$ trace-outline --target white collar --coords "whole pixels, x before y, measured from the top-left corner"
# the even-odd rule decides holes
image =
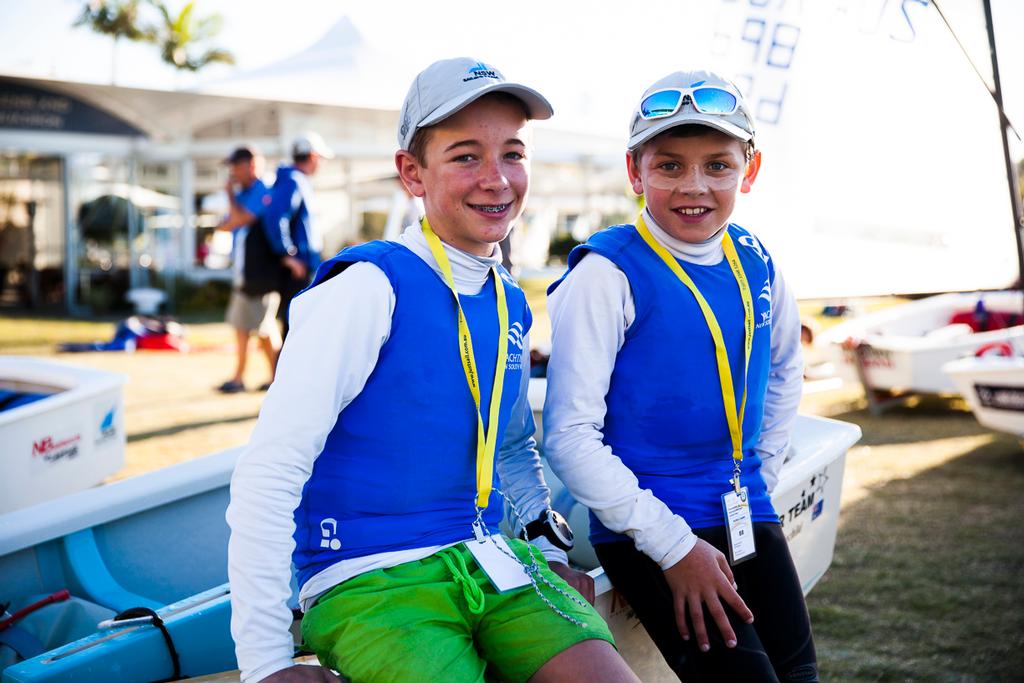
[[[458,249],[442,241],[442,245],[450,262],[456,289],[461,294],[477,294],[488,278],[493,267],[501,264],[501,251],[495,244],[494,256],[477,256]],[[432,268],[443,280],[443,275],[427,243],[419,222],[407,226],[397,241],[412,251]]]
[[[699,243],[692,243],[676,239],[660,227],[647,208],[644,208],[644,219],[654,238],[661,244],[667,248],[672,255],[687,262],[699,265],[715,265],[721,262],[724,257],[722,242],[725,232],[724,226],[709,239]]]

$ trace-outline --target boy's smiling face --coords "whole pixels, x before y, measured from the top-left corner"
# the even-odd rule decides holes
[[[483,256],[492,256],[495,244],[505,238],[523,210],[529,187],[529,150],[531,135],[524,108],[511,97],[485,96],[430,129],[422,163],[408,151],[398,151],[396,162],[401,177],[412,194],[423,198],[426,214],[434,231],[446,242],[464,251]]]
[[[691,243],[705,242],[727,223],[733,211],[738,192],[748,192],[756,177],[760,163],[760,153],[756,152],[750,163],[745,159],[745,143],[722,132],[705,126],[687,126],[685,132],[672,129],[643,144],[635,161],[632,154],[627,154],[627,169],[634,192],[644,195],[647,208],[660,227],[676,239]]]

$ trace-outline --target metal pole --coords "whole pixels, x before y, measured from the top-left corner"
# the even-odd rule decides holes
[[[1004,113],[995,37],[993,17],[990,0],[983,0],[986,24],[992,65],[994,89],[993,94],[1000,122],[1000,130],[1004,159],[1011,198],[1011,205],[1017,249],[1019,272],[1020,277],[1018,284],[1024,294],[1024,223],[1022,219],[1020,189],[1015,167],[1011,158],[1007,131],[1009,122]]]
[[[128,272],[129,282],[129,291],[140,286],[138,268],[138,257],[136,239],[141,227],[137,223],[137,208],[134,201],[136,192],[134,192],[137,179],[136,168],[136,151],[134,145],[127,160],[127,188],[125,197],[127,210],[127,227],[129,262]]]
[[[61,158],[62,211],[63,215],[65,243],[64,248],[64,299],[65,307],[68,313],[74,315],[80,312],[78,302],[79,245],[78,236],[79,228],[76,217],[72,214],[71,181],[71,171],[72,158],[68,153]]]

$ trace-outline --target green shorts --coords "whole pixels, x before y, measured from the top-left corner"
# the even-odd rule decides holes
[[[579,627],[550,610],[530,585],[498,594],[463,543],[417,561],[368,572],[343,582],[322,596],[303,618],[302,633],[307,647],[316,653],[321,663],[336,670],[354,682],[396,682],[449,681],[456,683],[475,683],[483,681],[525,681],[555,655],[580,642],[596,638],[615,644],[605,622],[590,605],[581,606],[540,583],[541,592],[560,609],[585,624]],[[455,581],[452,566],[464,563],[470,580],[482,589],[482,596]],[[537,550],[542,575],[554,585],[580,596],[547,566]],[[518,557],[528,563],[528,544],[517,540],[508,541]],[[477,602],[477,615],[469,605]]]

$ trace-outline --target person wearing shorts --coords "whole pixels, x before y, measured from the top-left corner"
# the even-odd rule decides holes
[[[347,249],[320,266],[310,287],[292,301],[290,334],[251,441],[239,461],[231,483],[229,569],[232,592],[232,630],[243,681],[336,681],[332,668],[353,682],[370,681],[637,681],[615,649],[607,626],[593,608],[594,580],[568,567],[564,538],[550,512],[527,394],[530,314],[525,295],[503,267],[498,247],[523,211],[528,192],[532,151],[531,119],[551,117],[551,104],[533,89],[505,80],[499,70],[471,58],[438,61],[417,75],[402,106],[395,159],[399,176],[412,194],[423,199],[426,214],[393,242],[379,241]],[[304,640],[324,667],[292,665],[290,565],[295,565]],[[507,502],[515,532],[528,531],[530,543],[498,532]]]
[[[233,151],[225,161],[229,170],[229,178],[226,190],[230,205],[229,213],[218,228],[234,232],[233,267],[233,285],[226,316],[235,333],[236,349],[235,375],[216,388],[223,393],[237,393],[245,390],[244,376],[247,365],[250,338],[255,333],[269,366],[270,379],[259,388],[265,391],[272,382],[281,345],[281,334],[276,319],[280,298],[278,291],[251,293],[246,281],[256,264],[246,263],[246,244],[251,230],[263,230],[262,217],[270,200],[269,191],[259,177],[261,158],[252,147],[242,146]]]

